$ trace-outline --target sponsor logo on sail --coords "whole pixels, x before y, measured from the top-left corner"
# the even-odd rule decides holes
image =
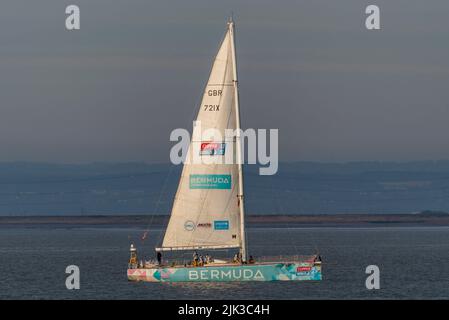
[[[211,223],[207,222],[205,223],[199,223],[198,222],[197,227],[209,228],[213,225]]]
[[[231,175],[225,174],[191,174],[189,182],[190,189],[231,189]]]
[[[195,223],[193,221],[189,220],[187,220],[184,224],[184,229],[187,231],[193,231],[195,228]]]
[[[229,230],[229,221],[227,220],[217,220],[215,221],[214,222],[214,229],[217,230]]]
[[[202,142],[200,148],[200,155],[211,155],[209,156],[217,155],[221,155],[219,156],[225,155],[225,151],[226,143],[208,142]]]

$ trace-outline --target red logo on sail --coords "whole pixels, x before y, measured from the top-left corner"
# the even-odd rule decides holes
[[[200,155],[224,155],[225,153],[225,147],[226,143],[214,142],[202,142],[201,145],[200,151]]]

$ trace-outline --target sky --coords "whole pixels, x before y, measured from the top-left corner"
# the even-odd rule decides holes
[[[236,1],[52,0],[29,1],[3,0],[0,11],[0,161],[33,161],[66,163],[140,161],[151,163],[169,161],[170,132],[177,127],[190,130],[213,59],[226,27],[226,19],[233,12],[237,29],[236,33],[242,128],[279,129],[279,161],[351,161],[372,160],[401,161],[449,159],[449,6],[446,0],[382,0]],[[77,4],[81,12],[81,30],[68,32],[65,27],[65,6]],[[365,7],[371,4],[379,5],[381,30],[369,31],[365,28]]]

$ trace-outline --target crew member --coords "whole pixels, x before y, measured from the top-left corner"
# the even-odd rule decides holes
[[[193,265],[195,266],[199,265],[198,264],[199,257],[197,252],[195,251],[193,255]]]

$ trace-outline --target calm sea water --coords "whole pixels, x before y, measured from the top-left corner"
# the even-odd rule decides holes
[[[249,251],[255,255],[309,254],[319,250],[323,258],[323,282],[259,282],[237,283],[188,283],[168,284],[127,282],[126,271],[130,239],[137,239],[142,234],[141,230],[125,228],[64,228],[44,227],[36,228],[14,227],[1,227],[0,232],[0,299],[202,299],[362,299],[449,298],[449,227],[432,227],[404,228],[400,227],[352,228],[248,228]],[[365,288],[365,267],[372,264],[378,265],[381,272],[381,289],[370,291]],[[65,289],[65,267],[73,264],[78,265],[81,273],[81,290],[69,290]],[[139,250],[153,257],[153,243],[148,242]],[[159,239],[161,230],[150,230],[149,239]]]

